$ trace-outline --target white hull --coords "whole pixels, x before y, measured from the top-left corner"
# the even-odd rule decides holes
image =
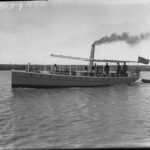
[[[26,87],[37,88],[41,88],[60,87],[91,87],[106,86],[116,84],[129,84],[139,79],[139,76],[127,77],[97,77],[79,76],[60,75],[48,74],[38,73],[30,72],[16,71],[12,71],[12,84],[11,82],[12,87]]]

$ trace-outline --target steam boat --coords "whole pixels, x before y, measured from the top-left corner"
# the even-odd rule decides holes
[[[114,60],[105,60],[107,59],[102,60],[98,59],[94,59],[95,45],[94,43],[91,47],[91,51],[90,58],[85,58],[73,57],[69,56],[55,55],[52,54],[49,56],[63,58],[80,60],[89,62],[89,65],[85,66],[83,70],[77,68],[72,69],[70,65],[66,70],[63,70],[61,66],[58,69],[57,65],[55,65],[49,70],[42,72],[44,71],[38,70],[39,71],[30,70],[31,68],[29,64],[28,67],[26,71],[24,71],[12,70],[12,79],[11,86],[14,88],[20,87],[35,88],[41,88],[62,87],[90,87],[107,86],[117,84],[129,84],[134,82],[139,79],[139,73],[127,70],[126,75],[120,75],[122,74],[117,75],[116,70],[112,71],[110,71],[106,76],[106,73],[102,67],[95,64],[94,63],[94,62],[113,63],[137,63],[136,61],[132,61]]]

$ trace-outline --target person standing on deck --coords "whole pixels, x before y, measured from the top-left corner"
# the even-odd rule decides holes
[[[56,73],[57,69],[57,65],[55,63],[53,67],[53,72]]]
[[[110,68],[107,62],[106,65],[104,69],[107,77],[109,76],[109,70]]]
[[[117,65],[117,69],[116,74],[117,77],[120,77],[121,73],[121,67],[118,61]]]
[[[124,61],[123,69],[122,67],[123,72],[123,76],[126,77],[127,76],[127,72],[128,68],[125,62]]]
[[[94,73],[96,76],[97,70],[97,66],[95,62],[94,67]]]

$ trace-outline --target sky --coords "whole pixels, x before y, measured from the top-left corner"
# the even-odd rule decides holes
[[[49,57],[50,54],[89,58],[91,49],[93,42],[100,39],[105,36],[109,36],[113,33],[121,34],[127,32],[131,35],[139,35],[142,33],[150,32],[150,0],[49,0],[43,3],[39,1],[37,2],[1,2],[0,5],[0,64],[25,64],[29,62],[32,64],[52,64],[56,63],[61,64],[69,64],[73,63],[77,64],[86,63],[84,62],[59,58]],[[138,55],[150,59],[150,40],[145,40],[133,46],[127,44],[124,42],[117,42],[101,44],[95,47],[95,58],[104,59],[133,60],[137,61]]]

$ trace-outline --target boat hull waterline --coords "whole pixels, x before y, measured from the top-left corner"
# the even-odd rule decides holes
[[[98,77],[80,76],[73,76],[65,75],[47,74],[30,72],[16,71],[12,71],[12,81],[11,86],[14,88],[20,87],[35,88],[42,88],[61,87],[96,87],[107,86],[115,84],[129,84],[134,82],[139,79],[139,76],[125,77]]]

